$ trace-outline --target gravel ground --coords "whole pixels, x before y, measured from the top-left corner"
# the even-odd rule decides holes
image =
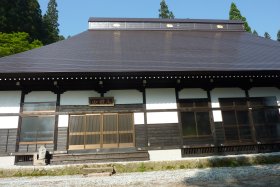
[[[275,164],[273,165],[267,165],[231,168],[219,168],[197,169],[191,169],[167,171],[148,172],[138,173],[132,173],[116,174],[112,176],[102,176],[86,177],[81,175],[69,176],[59,176],[51,177],[47,176],[43,177],[34,177],[8,178],[0,179],[0,186],[34,186],[38,187],[45,186],[53,186],[51,187],[60,186],[122,186],[126,187],[131,186],[143,186],[147,187],[152,186],[180,186],[209,186],[213,187],[226,186],[259,186],[280,187],[280,164]]]

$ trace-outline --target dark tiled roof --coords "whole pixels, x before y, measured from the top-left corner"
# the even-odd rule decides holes
[[[22,53],[6,57],[0,58],[0,73],[31,73],[64,72],[150,72],[183,71],[254,71],[273,70],[280,71],[280,43],[267,39],[261,38],[245,32],[226,32],[212,31],[213,32],[200,31],[131,31],[126,30],[118,31],[108,30],[102,31],[86,31],[69,39],[36,49]]]

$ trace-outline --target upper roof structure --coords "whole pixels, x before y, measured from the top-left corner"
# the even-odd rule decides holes
[[[0,75],[14,74],[51,73],[110,73],[139,72],[215,72],[228,71],[232,72],[245,71],[280,71],[280,43],[278,42],[253,35],[244,31],[243,23],[239,21],[217,20],[171,19],[109,18],[90,18],[88,30],[68,39],[61,41],[39,48],[6,57],[0,58]]]

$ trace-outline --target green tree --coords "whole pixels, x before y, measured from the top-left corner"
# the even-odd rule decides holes
[[[279,41],[280,43],[280,29],[277,34],[277,41]]]
[[[172,11],[169,11],[168,6],[165,1],[166,0],[162,0],[160,4],[159,14],[159,18],[174,19],[175,17]]]
[[[258,34],[256,30],[254,30],[253,33],[254,35],[258,36]]]
[[[240,20],[244,22],[244,27],[246,31],[251,33],[252,32],[250,27],[245,17],[242,16],[241,13],[237,7],[235,3],[232,3],[230,8],[229,17],[230,20]]]
[[[43,20],[45,32],[46,37],[44,41],[42,41],[46,44],[54,43],[55,42],[60,40],[59,31],[58,15],[57,4],[56,0],[50,0],[48,4],[47,12],[46,13],[43,17]]]
[[[34,40],[30,42],[30,37],[28,33],[22,32],[8,34],[6,33],[1,33],[0,31],[0,57],[1,57],[18,53],[26,51],[35,48],[40,47],[44,44],[38,40]]]
[[[267,31],[266,33],[265,31],[264,36],[266,39],[271,39],[271,37],[269,33]]]
[[[170,11],[169,17],[170,19],[174,19],[175,17],[172,11]]]
[[[37,0],[1,0],[0,3],[0,31],[5,33],[20,32],[24,32],[28,33],[33,40],[37,39],[41,40],[44,36],[42,30],[43,29],[42,24],[42,18],[40,6]]]

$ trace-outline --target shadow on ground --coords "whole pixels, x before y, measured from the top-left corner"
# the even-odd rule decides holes
[[[271,167],[265,166],[261,166],[239,167],[234,167],[210,168],[196,171],[193,177],[183,179],[186,186],[200,186],[219,187],[230,186],[239,187],[243,186],[250,187],[264,187],[262,186],[269,187],[280,187],[280,171],[279,166],[276,165]]]

